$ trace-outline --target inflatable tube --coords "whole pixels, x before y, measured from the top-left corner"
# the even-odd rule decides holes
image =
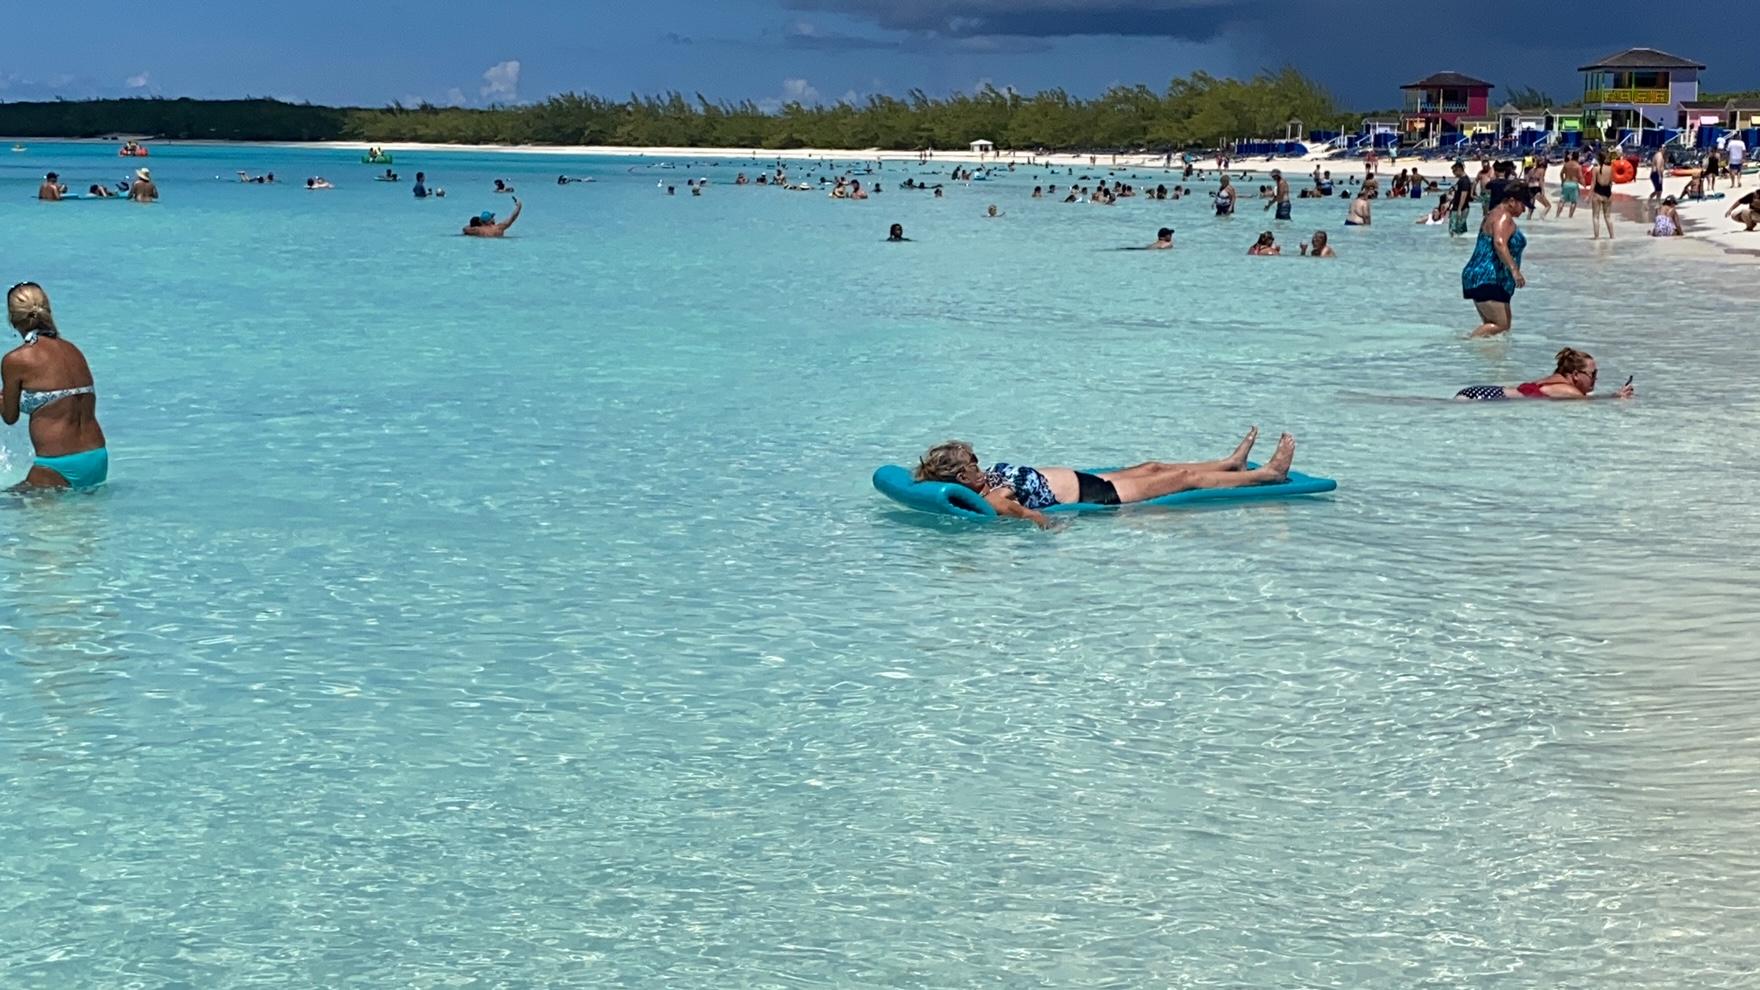
[[[1669,176],[1680,177],[1691,177],[1697,175],[1700,170],[1687,168],[1674,168],[1669,171]]]
[[[1612,165],[1613,173],[1613,179],[1616,184],[1625,184],[1634,181],[1636,174],[1636,168],[1629,160],[1622,158],[1614,161]]]
[[[876,489],[896,502],[917,510],[968,519],[994,518],[998,514],[984,498],[965,486],[947,483],[915,481],[908,469],[897,465],[887,465],[875,470],[872,481]],[[1171,507],[1253,501],[1323,494],[1337,489],[1336,481],[1292,471],[1285,483],[1225,489],[1204,489],[1181,492],[1130,505]],[[1057,505],[1045,510],[1048,514],[1104,511],[1127,507],[1073,503]],[[1103,468],[1089,471],[1096,474],[1117,469]]]
[[[387,165],[394,164],[394,156],[387,154],[383,154],[376,157],[369,155],[362,155],[359,161],[363,164],[382,164]]]
[[[121,150],[117,153],[121,157],[149,157],[149,152],[144,148],[140,148],[132,151],[126,150]]]

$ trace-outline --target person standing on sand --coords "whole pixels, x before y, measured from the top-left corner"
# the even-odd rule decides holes
[[[1473,183],[1466,178],[1464,162],[1456,160],[1451,169],[1454,181],[1449,198],[1449,232],[1451,238],[1462,236],[1468,231],[1470,212],[1473,200]]]
[[[1549,163],[1545,156],[1533,156],[1525,177],[1530,201],[1530,215],[1537,215],[1542,219],[1551,206],[1544,193],[1545,181]]]
[[[1739,132],[1734,132],[1728,139],[1725,145],[1725,151],[1727,155],[1727,168],[1733,187],[1740,187],[1742,183],[1742,173],[1747,147]]]
[[[1592,239],[1600,239],[1600,224],[1604,224],[1607,231],[1608,239],[1612,240],[1614,235],[1611,214],[1611,201],[1614,183],[1614,172],[1609,153],[1602,151],[1599,156],[1591,177],[1592,181]]]
[[[1569,206],[1568,218],[1574,218],[1579,199],[1583,175],[1581,166],[1578,160],[1578,152],[1569,152],[1561,170],[1561,197],[1555,207],[1555,217],[1565,215],[1565,206]]]
[[[1280,170],[1272,169],[1271,176],[1275,182],[1275,188],[1272,197],[1266,204],[1265,209],[1276,208],[1275,219],[1280,220],[1291,220],[1292,208],[1290,197],[1290,187]]]
[[[1529,210],[1525,188],[1516,187],[1511,189],[1482,222],[1474,252],[1462,271],[1462,297],[1474,302],[1482,323],[1468,335],[1475,338],[1509,333],[1512,321],[1511,301],[1516,290],[1526,285],[1520,266],[1526,240],[1515,221]]]
[[[1649,199],[1652,203],[1658,201],[1662,198],[1663,188],[1663,176],[1667,166],[1667,158],[1663,149],[1659,146],[1653,153],[1650,160],[1650,179],[1652,187],[1652,192]]]

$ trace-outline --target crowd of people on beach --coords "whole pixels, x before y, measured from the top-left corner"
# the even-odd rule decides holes
[[[1527,284],[1522,265],[1528,242],[1519,221],[1573,218],[1585,194],[1590,201],[1592,238],[1614,237],[1612,202],[1617,171],[1611,154],[1569,152],[1558,164],[1557,201],[1546,196],[1550,163],[1543,155],[1518,160],[1482,160],[1471,177],[1467,163],[1455,160],[1445,181],[1408,167],[1386,178],[1385,199],[1436,200],[1414,223],[1447,227],[1450,239],[1467,236],[1478,212],[1476,238],[1461,273],[1462,298],[1473,303],[1480,321],[1467,336],[1480,339],[1510,332],[1514,294]],[[102,481],[108,471],[90,371],[77,347],[60,337],[45,290],[29,281],[13,287],[7,295],[8,319],[23,341],[6,355],[0,417],[9,424],[28,414],[37,459],[24,485],[35,487],[87,487]],[[1058,182],[1041,181],[1031,187],[1029,199],[1112,206],[1131,200],[1161,203],[1206,197],[1216,218],[1230,218],[1239,210],[1240,185],[1251,177],[1224,155],[1206,170],[1189,157],[1181,161],[1180,182],[1149,185],[1135,173],[1098,175],[1073,165],[1037,165]],[[1331,170],[1318,164],[1299,191],[1278,168],[1253,193],[1278,223],[1292,222],[1296,202],[1338,198],[1348,202],[1342,221],[1345,227],[1372,227],[1374,202],[1384,197],[1377,161],[1369,159],[1361,175],[1336,180]],[[780,159],[751,178],[741,170],[732,185],[823,191],[833,200],[864,201],[881,194],[883,162],[857,168],[821,161],[806,179],[793,179]],[[1597,367],[1589,355],[1566,347],[1551,376],[1513,386],[1470,386],[1455,394],[1461,401],[1519,398],[1582,399],[1595,395]],[[1030,518],[1043,498],[1089,483],[1055,469],[990,470],[979,484],[979,493],[1008,500]],[[1193,466],[1150,462],[1143,472],[1107,478],[1121,502],[1153,497],[1170,483],[1254,484],[1258,475],[1228,466],[1205,469],[1227,478],[1196,481]],[[1710,156],[1686,185],[1686,198],[1709,196],[1720,179],[1739,188],[1746,149],[1732,146]],[[1678,238],[1684,229],[1675,196],[1662,196],[1665,159],[1660,153],[1652,160],[1651,235]],[[469,217],[460,232],[472,238],[504,238],[524,212],[512,183],[496,178],[491,192],[512,197],[513,209],[505,220],[489,209]],[[932,177],[906,176],[895,188],[943,197],[946,187],[984,181],[1001,164],[974,168],[961,164]],[[85,195],[154,204],[160,195],[149,168],[140,167],[113,187],[93,182]],[[976,479],[970,460],[930,453],[918,471],[924,477]],[[1760,229],[1760,189],[1734,200],[1724,215],[1748,230]],[[1335,259],[1339,256],[1327,231],[1320,228],[1299,243],[1300,257]],[[1275,229],[1259,231],[1246,253],[1257,258],[1284,254]],[[38,199],[51,202],[70,197],[68,186],[51,170],[39,186]],[[419,170],[410,189],[416,200],[445,198],[446,192]],[[1162,226],[1144,250],[1174,251],[1174,227]],[[239,183],[276,185],[275,173],[238,171]],[[710,180],[692,178],[685,183],[692,196],[703,196]],[[892,223],[886,241],[908,244],[902,224]],[[335,188],[328,180],[316,175],[304,180],[308,190]],[[564,174],[555,180],[559,186],[596,181]],[[372,181],[398,183],[399,175],[388,167]],[[1286,469],[1293,441],[1271,462]],[[1007,215],[993,203],[980,216],[995,220]],[[1630,381],[1611,394],[1624,399],[1633,395]],[[676,195],[676,186],[660,182],[667,195]]]

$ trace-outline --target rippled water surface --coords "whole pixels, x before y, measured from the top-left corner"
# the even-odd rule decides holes
[[[0,986],[117,987],[1737,987],[1760,980],[1760,669],[1753,264],[1622,231],[1611,250],[1576,224],[1535,224],[1513,340],[1469,346],[1457,275],[1467,246],[1410,223],[1420,207],[1384,202],[1371,230],[1343,230],[1343,203],[1299,203],[1280,240],[1332,229],[1339,261],[1244,258],[1260,215],[1217,221],[1200,202],[1072,206],[1026,198],[1038,174],[953,186],[942,201],[896,188],[916,168],[889,164],[868,203],[730,185],[736,168],[481,155],[399,154],[403,185],[373,183],[354,152],[158,147],[160,206],[31,200],[47,167],[79,188],[123,173],[110,147],[36,144],[0,162],[3,277],[40,280],[96,370],[114,481],[97,495],[0,504]],[[956,435],[992,459],[1081,464],[1220,456],[1252,424],[1300,437],[1297,466],[1341,481],[1335,497],[1212,510],[1083,517],[1059,532],[955,523],[899,510],[870,489],[869,472]],[[1466,384],[1536,378],[1566,343],[1593,351],[1610,386],[1636,375],[1634,403],[1458,405],[1435,400]],[[455,237],[497,176],[516,182],[529,209],[505,242]],[[238,168],[336,180],[331,193],[218,181]],[[0,483],[22,477],[30,451],[22,426],[6,433]],[[1173,253],[1117,253],[1166,223],[1179,231]],[[417,203],[406,187],[418,168],[451,195]],[[880,242],[895,220],[914,243]],[[562,169],[598,182],[557,188]]]

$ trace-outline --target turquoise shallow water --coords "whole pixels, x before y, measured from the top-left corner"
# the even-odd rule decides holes
[[[31,200],[46,167],[79,188],[123,173],[110,148],[38,143],[0,162],[5,276],[40,280],[97,372],[114,482],[99,494],[0,505],[0,774],[0,983],[9,986],[1751,987],[1760,919],[1760,676],[1755,665],[1756,455],[1751,265],[1622,233],[1611,251],[1575,226],[1536,224],[1512,341],[1469,346],[1457,275],[1467,247],[1409,223],[1418,207],[1384,202],[1370,231],[1342,230],[1343,203],[1299,203],[1281,241],[1323,225],[1336,235],[1337,263],[1243,257],[1262,220],[1215,221],[1201,202],[1072,206],[1026,199],[1032,176],[952,187],[943,201],[895,188],[915,167],[888,165],[874,201],[730,186],[736,165],[664,171],[646,163],[453,154],[398,155],[404,185],[373,184],[353,152],[157,147],[161,206]],[[1336,498],[1205,511],[1085,517],[1058,533],[954,523],[899,511],[869,488],[869,471],[957,435],[993,458],[1076,464],[1222,455],[1250,423],[1301,438],[1297,466],[1341,480]],[[1543,374],[1564,343],[1593,351],[1610,386],[1637,375],[1635,403],[1460,405],[1417,400]],[[485,191],[495,176],[520,185],[528,214],[502,243],[452,237],[471,212],[506,206]],[[241,167],[338,181],[331,193],[216,181]],[[1179,230],[1174,253],[1119,253],[1166,222]],[[29,441],[10,430],[0,482],[23,476]],[[416,203],[406,187],[419,168],[451,195]],[[717,180],[702,199],[681,195],[695,173]],[[558,189],[560,169],[600,181]],[[895,220],[916,242],[880,243]]]

